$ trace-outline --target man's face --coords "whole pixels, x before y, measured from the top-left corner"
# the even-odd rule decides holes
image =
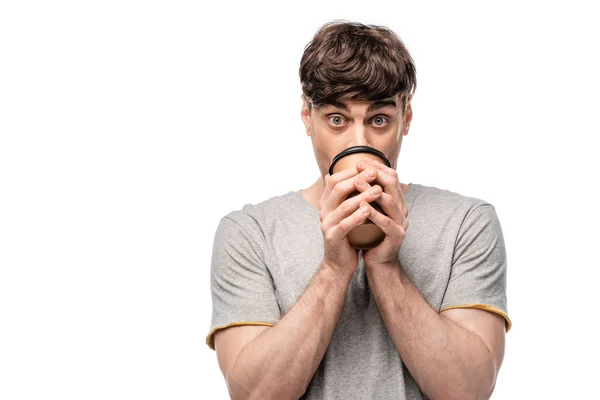
[[[341,101],[336,104],[325,104],[317,108],[313,107],[309,114],[307,102],[303,97],[302,117],[307,133],[311,138],[315,155],[322,177],[328,174],[329,165],[333,157],[345,149],[354,146],[363,145],[372,147],[384,153],[390,161],[392,168],[396,169],[397,161],[401,149],[402,136],[407,135],[412,115],[410,100],[404,109],[400,94],[381,101],[357,101],[353,100]]]

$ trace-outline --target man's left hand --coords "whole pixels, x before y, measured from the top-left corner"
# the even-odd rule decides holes
[[[384,215],[371,206],[368,218],[375,224],[382,229],[385,234],[384,240],[374,248],[367,250],[363,253],[363,258],[366,265],[371,268],[375,268],[379,266],[398,266],[398,254],[408,228],[408,210],[406,202],[396,170],[389,167],[378,161],[365,158],[356,165],[359,172],[361,172],[369,167],[374,167],[377,173],[376,182],[382,187],[383,191],[380,197],[375,200],[387,215]],[[364,182],[362,191],[367,190],[372,186],[368,183]]]

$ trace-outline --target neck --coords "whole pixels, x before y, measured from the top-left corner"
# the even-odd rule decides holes
[[[321,175],[310,187],[301,191],[301,192],[304,197],[312,206],[318,210],[320,210],[319,204],[319,200],[323,192],[325,187],[324,180]]]

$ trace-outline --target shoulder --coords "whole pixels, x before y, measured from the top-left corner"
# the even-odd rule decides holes
[[[487,212],[494,211],[494,207],[489,200],[466,193],[462,193],[444,188],[419,184],[413,184],[415,190],[413,194],[414,196],[412,204],[421,214],[434,218],[438,218],[442,217],[463,219],[472,213],[477,210]]]
[[[291,212],[298,207],[298,192],[294,191],[290,191],[283,194],[277,195],[256,203],[246,203],[239,209],[233,210],[221,217],[221,225],[227,225],[236,226],[251,234],[259,234],[264,238],[266,232],[275,220],[279,219],[284,215]]]
[[[270,218],[272,218],[287,212],[297,206],[297,200],[298,192],[294,191],[291,191],[286,193],[274,196],[262,201],[255,203],[246,203],[239,209],[231,211],[222,218],[227,218],[240,223],[247,223],[251,221],[258,223],[264,222]]]

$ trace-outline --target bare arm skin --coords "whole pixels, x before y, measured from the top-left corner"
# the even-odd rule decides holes
[[[281,320],[272,328],[251,329],[247,326],[226,329],[215,334],[215,347],[232,399],[298,399],[306,390],[325,352],[344,305],[346,294],[352,275],[342,275],[324,263],[299,300]]]
[[[387,234],[384,241],[376,247],[367,251],[364,256],[369,283],[382,318],[403,361],[420,388],[428,397],[435,400],[442,399],[478,400],[490,398],[503,359],[505,339],[505,320],[500,316],[490,312],[476,309],[451,309],[438,314],[427,302],[419,291],[406,276],[396,259],[409,225],[407,217],[408,211],[396,171],[376,161],[367,160],[358,166],[359,170],[375,166],[377,170],[377,182],[381,183],[384,191],[377,201],[388,216],[383,215],[371,207],[369,218]],[[357,185],[361,191],[369,190],[370,184],[358,181]]]
[[[215,333],[215,347],[220,366],[226,380],[230,395],[234,399],[297,399],[304,394],[324,355],[344,305],[348,288],[353,274],[358,264],[358,251],[348,244],[346,237],[348,231],[366,220],[370,209],[360,204],[375,200],[381,193],[381,188],[377,187],[376,193],[368,192],[346,199],[349,193],[356,190],[357,171],[346,170],[325,178],[325,189],[320,201],[321,228],[324,239],[324,258],[323,263],[298,301],[274,327],[243,326],[226,328]],[[362,180],[373,181],[375,174],[373,170],[371,175],[363,173]]]
[[[404,362],[422,391],[431,399],[459,399],[464,400],[487,399],[491,396],[504,354],[505,320],[497,314],[477,309],[454,309],[445,311],[439,314],[428,304],[419,291],[404,274],[400,266],[392,265],[385,267],[380,265],[375,268],[367,268],[367,276],[377,304],[392,339]]]

